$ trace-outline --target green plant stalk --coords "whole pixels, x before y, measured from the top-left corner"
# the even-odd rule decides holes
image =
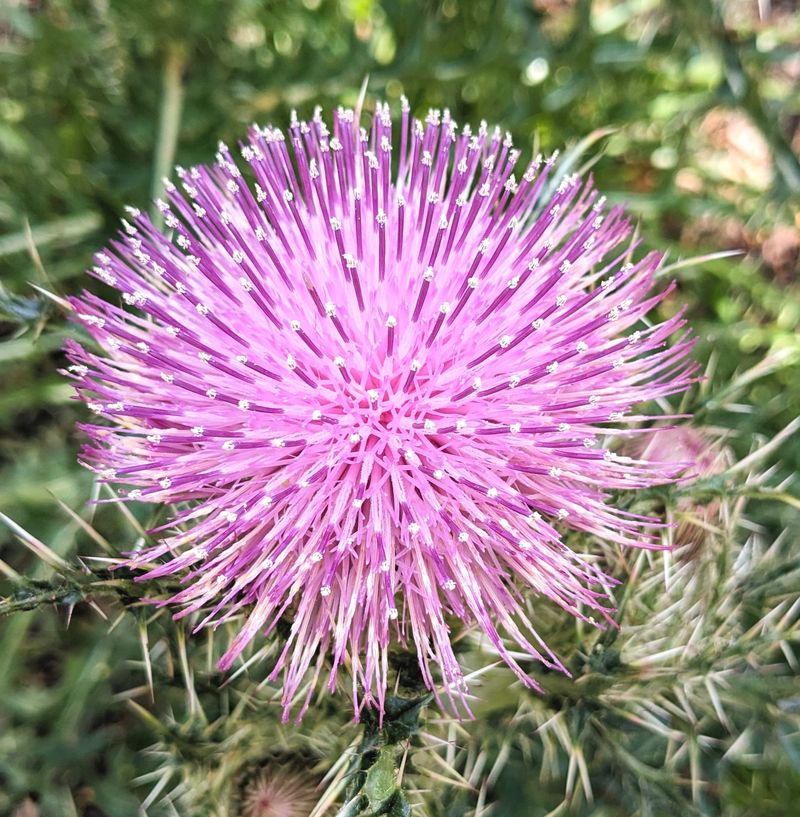
[[[168,176],[174,163],[183,109],[184,95],[183,75],[187,64],[187,55],[185,47],[179,43],[171,43],[168,48],[165,57],[162,76],[162,92],[157,139],[155,148],[151,194],[153,201],[161,196],[164,189],[163,178]],[[154,205],[151,209],[152,219],[159,229],[163,224],[163,216]]]
[[[30,611],[49,604],[73,605],[95,594],[103,594],[115,596],[124,607],[140,607],[141,588],[133,579],[116,577],[109,571],[105,570],[100,572],[72,573],[68,576],[58,577],[51,580],[22,579],[11,583],[11,592],[6,596],[0,596],[0,616],[25,611]],[[178,591],[177,584],[163,587],[168,592]]]

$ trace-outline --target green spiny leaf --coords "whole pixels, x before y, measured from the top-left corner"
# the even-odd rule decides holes
[[[388,806],[396,790],[395,748],[389,744],[380,750],[377,761],[368,770],[363,790],[368,800],[370,810],[374,815],[385,813]]]

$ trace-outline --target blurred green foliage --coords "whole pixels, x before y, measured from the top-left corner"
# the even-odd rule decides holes
[[[800,19],[787,3],[631,0],[229,0],[2,0],[0,21],[0,509],[63,555],[97,553],[97,547],[53,499],[82,511],[92,483],[76,464],[78,410],[70,401],[70,389],[56,374],[68,328],[55,306],[30,286],[30,282],[64,295],[88,285],[83,273],[93,253],[115,232],[123,204],[146,205],[167,166],[208,161],[219,138],[234,144],[251,121],[284,123],[291,111],[355,103],[364,77],[369,76],[368,97],[396,102],[405,93],[418,114],[430,106],[449,107],[460,122],[487,120],[510,129],[519,147],[552,151],[599,130],[593,173],[612,200],[626,200],[640,223],[645,245],[667,249],[669,262],[723,249],[742,249],[742,256],[676,266],[679,289],[667,308],[688,303],[690,320],[701,338],[696,357],[709,367],[706,399],[696,402],[697,423],[731,430],[730,444],[739,455],[747,454],[756,438],[768,439],[793,418],[800,403],[800,284],[798,280],[800,147]],[[68,603],[49,613],[25,613],[8,620],[0,631],[0,811],[6,814],[29,791],[38,794],[43,815],[134,815],[145,790],[131,781],[150,766],[138,751],[149,741],[147,729],[120,704],[129,687],[143,685],[138,629],[126,618],[113,633],[88,607],[78,606],[69,630],[64,627]],[[787,528],[797,534],[796,512],[787,506],[761,503],[753,506],[753,521],[773,536]],[[743,792],[767,802],[782,785],[767,774],[735,787],[736,814],[780,814],[750,809]],[[35,577],[43,572],[6,533],[0,533],[0,566]],[[102,508],[97,515],[108,538],[121,548],[133,544],[131,525]],[[776,470],[776,484],[800,467],[800,440],[786,440]],[[522,758],[515,758],[499,789],[510,793],[527,773]],[[786,782],[780,803],[796,799],[799,787]],[[531,814],[511,797],[505,815]]]

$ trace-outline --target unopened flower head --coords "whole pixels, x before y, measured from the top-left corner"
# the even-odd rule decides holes
[[[241,795],[241,817],[309,817],[317,799],[315,795],[315,781],[302,776],[297,770],[276,763],[266,767],[246,784]]]
[[[680,469],[680,482],[687,483],[721,474],[734,463],[733,453],[723,440],[709,429],[686,426],[661,429],[659,433],[642,440],[632,440],[628,447],[635,456],[670,464]],[[717,498],[698,501],[689,494],[678,498],[673,507],[669,509],[669,514],[676,521],[671,532],[674,544],[680,547],[679,555],[685,558],[694,558],[700,554],[702,547],[721,526],[722,502]]]
[[[134,500],[177,505],[174,525],[155,546],[129,557],[144,579],[179,574],[185,586],[170,600],[181,617],[198,611],[201,625],[244,617],[219,667],[229,669],[250,642],[274,632],[280,618],[292,622],[271,677],[281,677],[287,712],[300,688],[312,690],[323,672],[332,687],[344,663],[352,675],[355,704],[382,707],[388,683],[387,653],[392,640],[415,647],[426,684],[463,698],[463,678],[449,638],[453,619],[476,626],[525,683],[537,685],[518,661],[520,654],[562,671],[563,664],[541,641],[521,599],[520,589],[543,596],[577,617],[603,622],[611,579],[563,542],[569,528],[629,546],[656,546],[658,523],[608,505],[609,491],[641,488],[670,478],[677,469],[615,454],[607,442],[647,418],[634,406],[685,390],[693,375],[682,318],[642,321],[666,293],[652,294],[658,254],[636,258],[623,210],[605,205],[589,179],[559,175],[555,157],[522,167],[508,137],[485,128],[459,130],[447,111],[414,121],[405,105],[399,123],[379,104],[368,132],[351,110],[338,110],[329,129],[319,114],[287,130],[253,128],[239,158],[220,145],[215,166],[180,169],[159,207],[166,230],[157,229],[145,213],[134,213],[108,251],[97,255],[93,274],[122,293],[122,304],[87,293],[73,300],[74,315],[102,351],[68,344],[77,390],[97,416],[83,460]]]

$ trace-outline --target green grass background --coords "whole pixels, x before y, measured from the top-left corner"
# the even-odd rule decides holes
[[[730,430],[729,444],[740,457],[787,426],[800,407],[800,280],[798,276],[800,177],[800,17],[793,2],[612,0],[295,0],[0,0],[0,509],[63,556],[98,553],[98,548],[57,503],[84,512],[92,481],[74,462],[79,440],[73,424],[84,416],[56,371],[63,362],[59,347],[70,330],[57,309],[29,285],[68,294],[88,285],[84,273],[93,252],[115,233],[124,204],[146,207],[171,165],[209,161],[220,138],[233,145],[251,122],[284,124],[293,108],[308,116],[315,105],[355,104],[362,81],[369,76],[368,99],[383,98],[396,105],[405,93],[418,115],[430,106],[449,107],[459,122],[490,121],[510,130],[523,151],[574,147],[591,134],[582,161],[593,155],[598,185],[615,201],[627,201],[648,246],[667,249],[669,262],[739,248],[742,256],[689,262],[673,272],[680,284],[672,303],[689,303],[689,317],[701,340],[696,352],[717,394],[749,371],[732,399],[705,401],[697,423]],[[134,815],[148,788],[130,782],[150,766],[140,750],[151,742],[152,732],[123,705],[128,690],[144,685],[136,625],[126,619],[114,631],[85,605],[78,605],[67,628],[68,603],[6,618],[0,624],[0,814],[9,813],[33,792],[43,815]],[[799,532],[792,506],[758,503],[749,512],[767,536]],[[0,529],[0,558],[12,572],[39,578],[47,573],[10,533]],[[800,439],[788,439],[771,462],[778,485],[800,466]],[[123,548],[136,536],[118,516],[100,512],[105,534]],[[528,814],[512,805],[497,814]],[[512,775],[501,784],[510,791],[518,784]]]

